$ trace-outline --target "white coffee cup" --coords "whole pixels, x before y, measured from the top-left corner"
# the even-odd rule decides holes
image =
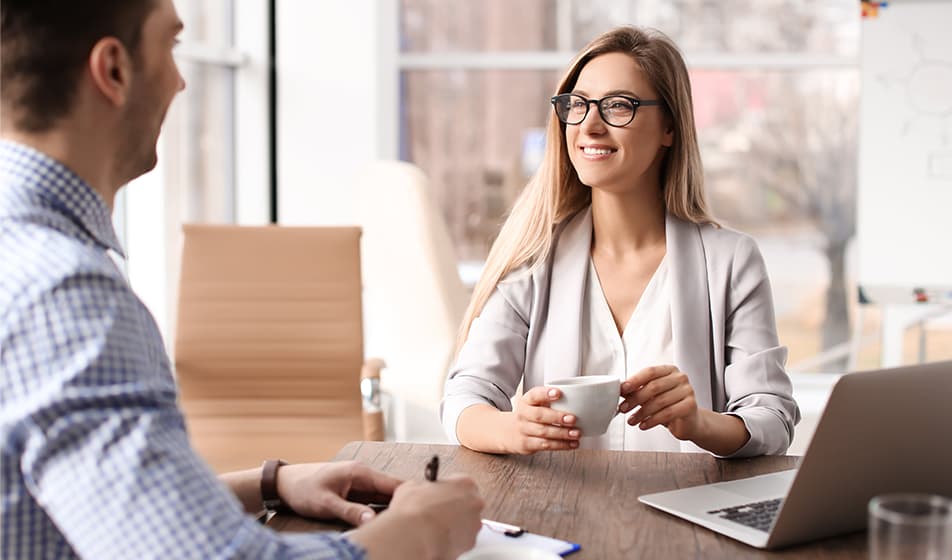
[[[576,415],[576,426],[580,430],[582,436],[595,436],[603,434],[618,411],[620,392],[620,381],[618,377],[609,375],[587,375],[556,380],[546,383],[547,387],[558,388],[562,394],[561,398],[551,403],[553,409]]]
[[[489,545],[487,546],[478,546],[458,557],[458,560],[561,560],[560,556],[552,552],[526,546],[510,545]]]

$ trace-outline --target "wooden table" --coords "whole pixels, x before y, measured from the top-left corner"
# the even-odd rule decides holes
[[[581,550],[569,556],[571,560],[597,559],[740,558],[867,559],[865,533],[858,533],[776,551],[761,551],[637,502],[638,496],[654,492],[752,476],[795,467],[799,457],[788,456],[718,461],[707,454],[578,450],[540,453],[530,456],[500,456],[477,453],[454,446],[400,443],[353,442],[343,447],[334,460],[355,459],[403,479],[422,479],[425,464],[434,453],[440,457],[440,475],[460,472],[469,474],[478,482],[486,502],[483,517],[523,527],[532,532],[581,543]],[[268,524],[279,531],[339,530],[344,527],[305,519],[291,515],[278,515]]]

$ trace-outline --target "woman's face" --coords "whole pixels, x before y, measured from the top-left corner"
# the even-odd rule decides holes
[[[672,145],[673,131],[665,116],[663,106],[640,106],[636,109],[633,120],[623,127],[610,126],[603,121],[595,104],[590,104],[588,113],[579,125],[565,125],[567,148],[570,159],[582,183],[596,189],[620,193],[641,190],[644,185],[660,188],[660,168],[665,148]],[[612,95],[622,95],[644,100],[657,100],[658,96],[645,77],[642,70],[633,57],[623,53],[608,53],[596,57],[587,63],[580,72],[575,88],[571,92],[592,100]]]

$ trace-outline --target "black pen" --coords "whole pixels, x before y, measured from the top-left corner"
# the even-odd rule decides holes
[[[425,468],[425,479],[431,482],[435,482],[437,478],[439,466],[439,459],[437,455],[434,455],[427,464]]]

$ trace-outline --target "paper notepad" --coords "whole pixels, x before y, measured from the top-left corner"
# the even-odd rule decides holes
[[[502,544],[541,549],[555,553],[561,556],[565,556],[580,549],[579,544],[539,535],[524,531],[517,527],[483,518],[483,525],[477,536],[475,549],[485,546]]]

